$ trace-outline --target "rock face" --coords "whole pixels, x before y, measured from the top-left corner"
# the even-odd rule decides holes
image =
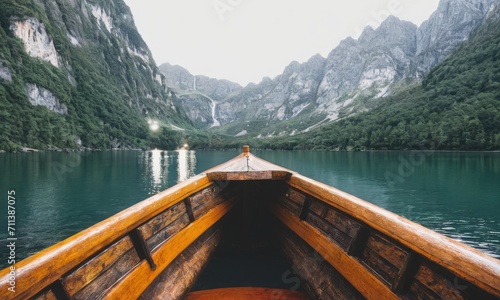
[[[381,99],[419,81],[434,66],[455,50],[463,41],[467,40],[472,31],[483,23],[488,14],[500,1],[496,0],[441,0],[438,8],[427,21],[419,27],[390,15],[377,29],[365,28],[358,40],[348,38],[341,42],[337,48],[333,49],[326,59],[318,55],[303,63],[292,62],[282,74],[273,79],[266,78],[260,84],[250,84],[236,94],[228,94],[226,99],[218,103],[215,116],[223,125],[228,125],[227,133],[235,135],[245,130],[249,133],[260,134],[274,134],[268,129],[273,124],[286,124],[282,133],[289,134],[308,130],[317,125],[370,109]],[[184,74],[175,81],[168,81],[173,86],[192,86],[193,79]],[[253,132],[244,123],[262,123],[266,126],[254,126]],[[197,106],[202,110],[207,110],[209,106]],[[200,115],[209,113],[196,112]]]
[[[60,101],[49,91],[43,88],[41,88],[34,84],[27,84],[27,92],[29,100],[31,104],[37,106],[39,105],[47,107],[51,111],[60,114],[65,115],[68,113],[68,109],[66,105],[60,103]]]
[[[342,41],[340,45],[329,54],[327,61],[325,75],[321,83],[318,93],[316,110],[326,112],[330,120],[336,120],[345,108],[350,108],[348,112],[354,112],[355,105],[358,104],[357,111],[368,109],[361,103],[355,103],[358,98],[376,98],[383,97],[391,93],[396,84],[404,78],[414,78],[414,68],[412,60],[415,56],[416,50],[415,42],[417,26],[409,22],[402,21],[394,17],[389,17],[375,30],[368,26],[357,41],[350,38]]]
[[[37,57],[52,64],[56,67],[59,67],[59,63],[60,59],[54,46],[53,39],[47,33],[44,24],[40,23],[37,19],[29,18],[23,21],[17,18],[12,18],[10,29],[14,32],[15,36],[19,37],[24,43],[26,52],[33,57]]]
[[[227,123],[233,120],[249,120],[253,119],[274,120],[287,120],[298,115],[314,102],[322,79],[326,60],[319,55],[315,55],[305,63],[292,62],[289,66],[286,67],[284,73],[273,79],[267,78],[257,85],[252,84],[246,87],[237,95],[231,97],[219,105],[217,115],[222,122]]]
[[[428,20],[421,25],[417,32],[417,63],[419,74],[426,74],[435,65],[455,50],[460,43],[466,40],[474,29],[481,25],[487,16],[495,7],[499,5],[499,1],[495,0],[441,0],[437,9]]]

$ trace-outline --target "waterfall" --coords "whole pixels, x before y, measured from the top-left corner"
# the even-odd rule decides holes
[[[211,126],[212,127],[217,127],[221,125],[219,121],[217,120],[215,116],[217,103],[213,99],[209,98],[211,100],[212,106],[212,116],[213,122]]]

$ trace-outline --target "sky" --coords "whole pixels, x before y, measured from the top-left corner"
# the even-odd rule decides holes
[[[124,0],[131,9],[137,28],[150,49],[157,64],[169,63],[182,66],[195,75],[202,75],[236,82],[244,86],[250,82],[259,83],[265,76],[273,78],[282,73],[285,67],[293,61],[304,62],[318,53],[325,57],[344,39],[350,36],[358,38],[365,26],[377,27],[390,14],[419,25],[436,10],[439,0],[354,0],[350,1],[322,0]]]

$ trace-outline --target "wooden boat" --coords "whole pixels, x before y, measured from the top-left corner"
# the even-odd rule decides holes
[[[478,251],[341,191],[255,157],[246,145],[241,155],[141,202],[15,265],[15,294],[9,291],[9,268],[0,273],[0,299],[307,299],[500,299],[500,261]],[[286,265],[279,271],[276,282],[261,280],[272,273],[273,264],[282,258],[286,258]]]

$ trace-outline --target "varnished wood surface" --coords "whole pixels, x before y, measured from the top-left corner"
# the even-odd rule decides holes
[[[454,274],[474,284],[495,296],[500,297],[500,261],[484,253],[449,238],[379,207],[329,186],[295,173],[289,180],[290,185],[320,200],[361,221],[392,238],[422,256],[449,270]]]
[[[208,290],[192,292],[187,295],[186,300],[265,300],[276,299],[299,300],[305,300],[310,299],[303,293],[298,291],[278,289],[251,287],[241,287],[239,288],[227,288]]]
[[[278,219],[305,241],[314,249],[358,290],[362,295],[368,299],[401,299],[396,295],[373,274],[369,272],[356,260],[352,257],[348,256],[346,252],[335,244],[318,230],[309,224],[300,220],[299,218],[280,206],[276,205],[273,210]]]
[[[9,270],[5,269],[0,272],[0,299],[28,299],[36,294],[96,253],[149,219],[182,200],[191,194],[212,184],[206,175],[199,175],[190,179],[137,204],[83,231],[16,264],[16,293],[8,292],[8,277]]]
[[[244,152],[235,158],[229,161],[204,172],[211,181],[220,180],[283,180],[290,177],[293,173],[292,171],[259,158],[248,152]]]
[[[158,248],[151,256],[158,267],[154,271],[150,269],[147,261],[143,261],[123,279],[119,282],[107,293],[103,299],[123,299],[123,295],[127,295],[128,299],[137,299],[174,259],[215,223],[222,218],[225,214],[229,212],[235,201],[226,201],[210,211],[205,215],[189,225],[174,236]]]
[[[207,231],[176,258],[148,287],[139,299],[146,300],[183,299],[189,289],[192,287],[201,271],[206,264],[212,254],[215,250],[222,237],[222,228],[217,224]]]

